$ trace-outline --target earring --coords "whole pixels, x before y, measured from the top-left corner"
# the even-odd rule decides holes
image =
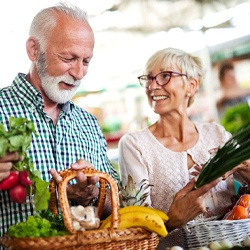
[[[187,95],[189,97],[192,95],[188,92]]]

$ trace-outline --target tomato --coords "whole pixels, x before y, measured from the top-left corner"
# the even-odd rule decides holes
[[[226,219],[231,220],[236,220],[245,219],[249,218],[249,214],[247,208],[243,206],[237,205],[235,205],[232,210],[229,214]]]
[[[11,171],[8,177],[7,177],[3,180],[0,182],[0,190],[5,191],[3,190],[8,190],[13,187],[18,183],[18,172],[16,171]]]
[[[245,194],[241,196],[238,201],[237,205],[240,205],[247,208],[249,211],[250,209],[250,194]]]

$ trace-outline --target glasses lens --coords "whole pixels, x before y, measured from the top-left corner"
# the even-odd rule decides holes
[[[148,86],[150,83],[150,79],[146,74],[145,76],[141,76],[139,79],[142,86],[144,87],[148,87]]]
[[[159,85],[164,85],[168,83],[170,81],[171,77],[171,73],[165,72],[161,72],[163,73],[158,74],[156,78],[157,81]]]

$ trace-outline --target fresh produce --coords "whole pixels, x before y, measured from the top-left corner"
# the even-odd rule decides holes
[[[232,196],[231,199],[232,204],[231,204],[225,208],[225,214],[222,219],[228,219],[232,220],[245,219],[250,218],[250,190],[247,184],[243,184],[245,185],[239,187],[238,193]]]
[[[12,237],[20,238],[29,237],[41,237],[58,236],[67,234],[68,233],[64,230],[57,230],[49,220],[41,217],[39,216],[28,216],[27,220],[24,222],[20,222],[15,225],[9,227],[7,234]]]
[[[242,162],[250,158],[250,126],[248,126],[234,134],[231,139],[218,149],[218,150],[204,165],[198,176],[195,186],[196,189],[222,176],[236,166]]]
[[[246,236],[245,240],[243,241],[241,245],[236,245],[232,242],[229,240],[225,239],[221,241],[213,241],[207,244],[207,246],[202,246],[196,249],[199,250],[250,250],[250,236]],[[169,249],[171,250],[183,250],[183,248],[178,246],[174,246]]]
[[[8,190],[15,186],[18,182],[19,178],[18,171],[11,171],[9,176],[2,181],[0,183],[0,191],[3,191]]]
[[[169,219],[168,215],[163,212],[163,211],[149,207],[137,206],[126,206],[128,207],[124,207],[118,210],[120,215],[128,212],[133,213],[142,212],[142,211],[150,213],[158,214],[162,219],[165,224]],[[110,223],[112,219],[112,214],[110,214],[102,223],[102,227],[105,227],[106,223]]]
[[[227,220],[236,220],[245,219],[249,218],[249,213],[247,208],[239,205],[235,205],[233,208],[226,217]]]
[[[245,207],[250,211],[250,194],[244,194],[238,199],[240,200],[236,203],[239,205]]]
[[[144,204],[145,201],[149,195],[149,194],[150,193],[145,191],[151,186],[153,186],[148,183],[148,180],[144,179],[139,183],[138,184],[134,183],[133,179],[131,175],[128,175],[128,180],[126,185],[124,185],[120,182],[118,183],[119,197],[120,203],[120,207],[123,207],[135,205],[142,205],[147,206],[147,204]]]
[[[153,185],[150,185],[148,180],[144,179],[140,181],[140,183],[136,184],[133,179],[131,175],[128,175],[128,180],[126,185],[124,185],[120,182],[118,184],[120,207],[119,211],[120,217],[119,229],[122,229],[134,227],[141,227],[149,231],[154,232],[165,238],[168,233],[164,224],[169,219],[167,215],[163,211],[149,207],[147,203],[145,202],[149,194],[148,188]],[[111,227],[112,215],[110,215],[101,223],[100,229],[109,228]]]
[[[29,178],[28,171],[24,170],[25,171],[19,171],[19,180],[20,184],[22,184],[24,186],[32,186],[32,182]]]
[[[79,205],[77,206],[71,206],[70,211],[71,211],[73,227],[75,231],[83,231],[91,229],[95,229],[99,228],[100,224],[100,220],[96,215],[96,210],[94,206],[88,206],[84,207],[84,206]]]
[[[25,203],[26,198],[27,194],[27,190],[26,189],[23,185],[19,184],[17,184],[9,190],[9,193],[12,200],[13,201],[17,203]]]
[[[159,210],[155,210],[152,208],[141,206],[126,206],[128,207],[120,208],[119,210],[120,218],[119,229],[122,229],[134,227],[141,227],[149,231],[154,232],[163,237],[166,237],[168,233],[165,226],[164,221],[164,220],[168,220],[167,214],[163,216],[163,212],[159,212]],[[110,228],[111,226],[112,216],[108,216],[103,222],[100,227],[100,229]],[[163,217],[164,219],[161,218]]]
[[[48,208],[48,203],[50,196],[48,188],[49,182],[43,181],[39,170],[35,170],[33,164],[30,160],[26,153],[30,146],[32,139],[32,134],[37,136],[33,122],[32,122],[25,118],[20,118],[10,117],[9,122],[9,130],[5,130],[4,125],[0,123],[0,157],[4,156],[6,152],[13,152],[17,151],[20,156],[22,160],[13,163],[13,168],[10,174],[7,178],[0,182],[0,190],[5,191],[9,191],[11,199],[15,202],[20,203],[26,203],[26,198],[27,194],[30,194],[30,202],[34,202],[34,207],[36,211],[46,209]]]
[[[221,119],[221,123],[226,130],[233,134],[238,131],[238,130],[247,126],[250,124],[250,108],[248,103],[246,102],[244,102],[239,104],[232,106],[234,107],[229,107],[226,109],[224,117]]]

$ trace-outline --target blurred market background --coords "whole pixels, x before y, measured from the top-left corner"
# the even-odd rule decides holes
[[[122,135],[126,132],[139,129],[154,121],[155,115],[148,106],[144,91],[139,85],[136,77],[142,73],[144,64],[150,55],[159,49],[170,46],[179,48],[196,54],[202,57],[206,64],[207,70],[206,80],[204,86],[197,95],[195,102],[189,111],[189,115],[195,120],[204,121],[220,121],[216,107],[215,98],[219,88],[218,75],[218,64],[227,58],[234,63],[237,77],[240,85],[244,88],[250,87],[250,1],[230,0],[219,0],[215,1],[207,0],[71,0],[67,2],[77,5],[87,11],[90,18],[90,22],[95,33],[96,41],[94,56],[90,64],[89,70],[74,98],[75,103],[93,113],[97,117],[107,139],[110,158],[117,158],[117,143]],[[1,64],[0,87],[9,86],[18,72],[27,73],[30,63],[25,51],[25,43],[28,36],[28,29],[33,17],[40,9],[58,2],[53,0],[8,0],[1,3],[0,17],[1,37],[0,45]]]

